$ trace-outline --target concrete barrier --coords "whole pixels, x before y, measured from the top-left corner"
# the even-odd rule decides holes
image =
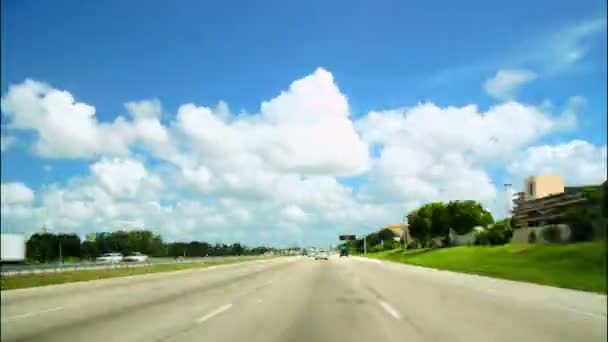
[[[534,227],[521,228],[513,230],[513,235],[510,242],[517,243],[528,244],[529,236],[531,232],[534,232],[536,236],[536,243],[551,243],[543,238],[543,231],[550,227],[556,227],[560,234],[560,240],[565,242],[569,241],[571,233],[570,229],[567,225],[563,224],[557,224],[555,225],[549,225]]]

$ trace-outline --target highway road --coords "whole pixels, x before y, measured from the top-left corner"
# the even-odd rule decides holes
[[[200,269],[122,278],[118,278],[2,292],[1,341],[240,341],[260,342],[405,341],[606,341],[606,295],[601,295],[435,270],[353,257],[341,259],[333,255],[328,261],[299,257],[287,257]]]

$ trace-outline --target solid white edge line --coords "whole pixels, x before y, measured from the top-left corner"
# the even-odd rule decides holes
[[[399,320],[401,317],[400,313],[389,304],[387,302],[383,301],[379,301],[380,306],[388,313],[394,318]]]
[[[232,307],[232,304],[226,304],[222,306],[200,318],[196,320],[196,323],[202,323],[225,311],[226,311]]]
[[[34,316],[45,313],[53,312],[58,311],[63,309],[63,307],[59,306],[57,307],[51,308],[39,311],[27,313],[22,314],[8,317],[5,319],[6,321],[31,317]]]

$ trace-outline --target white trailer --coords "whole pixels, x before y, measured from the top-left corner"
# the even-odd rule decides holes
[[[0,249],[1,253],[0,262],[4,263],[13,262],[21,262],[25,261],[25,238],[23,234],[13,233],[0,233]]]

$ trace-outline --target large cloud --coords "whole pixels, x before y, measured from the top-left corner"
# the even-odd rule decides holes
[[[567,185],[583,185],[598,184],[606,180],[607,170],[607,149],[606,145],[600,146],[596,146],[585,141],[579,140],[574,140],[569,142],[556,145],[546,145],[534,146],[527,148],[521,157],[511,163],[508,167],[508,171],[517,179],[537,174],[559,174],[563,176]]]
[[[122,116],[117,117],[112,123],[102,123],[97,120],[95,107],[85,103],[76,101],[71,93],[53,88],[47,84],[31,80],[27,80],[20,84],[10,86],[8,92],[1,98],[1,108],[3,113],[8,116],[11,129],[34,131],[37,137],[34,147],[35,152],[42,156],[52,158],[92,158],[99,155],[127,155],[129,151],[129,144],[137,140],[156,145],[167,142],[168,138],[164,128],[158,121],[160,111],[158,101],[134,103],[130,103],[126,106],[132,119],[128,121]]]
[[[555,131],[575,126],[577,107],[584,102],[582,97],[573,97],[562,115],[552,115],[546,109],[510,100],[482,111],[476,106],[440,107],[432,103],[422,103],[412,107],[370,112],[354,122],[346,99],[327,70],[317,69],[314,73],[295,81],[275,98],[262,102],[256,114],[232,114],[225,102],[213,107],[193,103],[180,105],[166,126],[161,121],[162,106],[156,99],[125,104],[127,116],[120,116],[110,122],[98,122],[93,106],[76,101],[71,94],[32,80],[12,86],[2,99],[2,111],[9,116],[9,129],[35,131],[34,152],[45,157],[93,159],[87,175],[63,179],[58,184],[44,185],[29,197],[12,195],[11,200],[2,203],[3,219],[28,231],[38,230],[43,224],[52,229],[84,233],[91,231],[144,227],[161,232],[169,240],[205,239],[212,242],[239,240],[246,243],[317,243],[332,240],[341,232],[359,233],[400,220],[407,210],[431,200],[468,199],[482,200],[488,207],[495,203],[497,192],[487,168],[510,163],[537,140]],[[520,165],[533,165],[540,171],[554,159],[546,158],[539,162],[512,164],[513,173],[527,173]],[[537,155],[531,147],[525,156]]]
[[[34,192],[28,187],[24,184],[20,182],[13,182],[9,183],[1,183],[1,200],[2,204],[18,204],[29,203],[34,200]]]
[[[356,126],[364,138],[378,150],[379,154],[369,175],[369,181],[364,187],[362,197],[382,201],[395,201],[405,203],[418,203],[432,200],[473,199],[490,204],[496,199],[497,191],[487,171],[487,166],[504,163],[517,156],[521,149],[552,132],[565,128],[565,122],[575,120],[574,106],[569,106],[570,110],[559,116],[551,115],[536,107],[512,101],[493,106],[483,113],[475,105],[441,108],[431,103],[423,103],[410,108],[371,113],[356,122]],[[517,129],[512,125],[517,122]]]
[[[247,116],[239,116],[191,104],[181,106],[178,111],[176,127],[190,139],[204,161],[215,169],[231,169],[252,166],[257,169],[272,170],[283,173],[319,174],[341,176],[355,175],[366,171],[369,167],[368,146],[357,134],[350,119],[347,100],[335,84],[331,73],[323,69],[317,69],[313,74],[293,82],[288,90],[272,100],[262,103],[260,113]]]

